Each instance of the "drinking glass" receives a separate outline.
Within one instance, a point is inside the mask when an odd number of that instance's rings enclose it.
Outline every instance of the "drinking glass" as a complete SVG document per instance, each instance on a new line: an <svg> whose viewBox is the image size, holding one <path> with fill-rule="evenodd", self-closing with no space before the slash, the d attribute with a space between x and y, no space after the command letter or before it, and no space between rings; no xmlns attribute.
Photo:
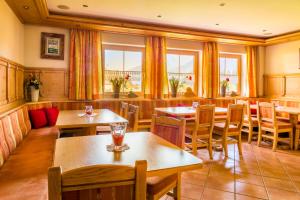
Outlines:
<svg viewBox="0 0 300 200"><path fill-rule="evenodd" d="M193 102L192 105L193 108L195 108L200 104L197 102Z"/></svg>
<svg viewBox="0 0 300 200"><path fill-rule="evenodd" d="M92 105L89 105L85 106L85 113L88 115L92 115L93 111L93 109Z"/></svg>
<svg viewBox="0 0 300 200"><path fill-rule="evenodd" d="M114 123L110 125L111 129L113 143L115 146L115 148L119 148L122 147L124 138L126 132L127 124L125 123Z"/></svg>

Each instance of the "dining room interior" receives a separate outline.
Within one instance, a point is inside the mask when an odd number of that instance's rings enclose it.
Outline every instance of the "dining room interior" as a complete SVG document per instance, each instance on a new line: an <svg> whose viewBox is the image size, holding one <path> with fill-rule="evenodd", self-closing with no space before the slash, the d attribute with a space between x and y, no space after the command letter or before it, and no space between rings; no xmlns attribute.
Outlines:
<svg viewBox="0 0 300 200"><path fill-rule="evenodd" d="M295 200L300 199L300 66L300 0L294 0L147 0L0 0L0 105L0 200L180 200Z"/></svg>

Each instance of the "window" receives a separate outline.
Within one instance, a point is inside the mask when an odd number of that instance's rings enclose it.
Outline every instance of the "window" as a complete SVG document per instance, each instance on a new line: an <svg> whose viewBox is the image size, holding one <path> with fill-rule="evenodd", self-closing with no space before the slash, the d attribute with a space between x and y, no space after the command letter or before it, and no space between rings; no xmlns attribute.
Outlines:
<svg viewBox="0 0 300 200"><path fill-rule="evenodd" d="M219 69L220 77L220 83L227 78L229 78L229 87L227 90L227 92L235 92L238 94L240 94L241 82L241 55L231 54L220 54L219 59L219 63L220 71ZM220 86L221 88L221 83Z"/></svg>
<svg viewBox="0 0 300 200"><path fill-rule="evenodd" d="M196 93L197 94L197 82L198 78L196 74L197 74L198 59L198 54L199 53L190 51L172 50L168 50L167 55L167 65L168 79L170 79L174 77L180 80L181 84L181 86L178 90L179 93L185 92L187 87L189 87L193 89Z"/></svg>
<svg viewBox="0 0 300 200"><path fill-rule="evenodd" d="M127 92L131 91L136 92L142 92L142 84L143 60L144 48L124 46L105 45L104 48L104 92L113 92L112 83L111 85L110 79L114 77L124 77L129 75L130 78L127 82L126 88L123 88L122 92Z"/></svg>

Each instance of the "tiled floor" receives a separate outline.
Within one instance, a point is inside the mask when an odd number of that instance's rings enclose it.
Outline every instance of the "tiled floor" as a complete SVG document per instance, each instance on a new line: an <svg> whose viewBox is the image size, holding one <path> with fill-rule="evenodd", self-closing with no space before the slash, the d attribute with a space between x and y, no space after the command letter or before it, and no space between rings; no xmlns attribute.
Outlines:
<svg viewBox="0 0 300 200"><path fill-rule="evenodd" d="M268 199L275 200L300 200L300 151L279 150L273 153L269 147L257 147L255 142L249 144L245 142L243 145L243 154L241 157L238 153L237 146L232 144L229 148L229 156L226 160L222 152L218 152L214 151L214 160L209 160L207 149L202 149L198 151L198 157L204 161L204 165L202 169L186 172L182 174L182 200L229 200L233 199L240 200ZM171 197L164 197L165 200L171 200Z"/></svg>

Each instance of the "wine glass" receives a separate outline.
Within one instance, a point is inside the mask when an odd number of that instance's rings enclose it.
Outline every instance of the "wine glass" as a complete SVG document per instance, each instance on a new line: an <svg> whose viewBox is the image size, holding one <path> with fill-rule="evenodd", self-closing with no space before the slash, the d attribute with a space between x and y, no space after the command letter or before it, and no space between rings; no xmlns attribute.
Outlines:
<svg viewBox="0 0 300 200"><path fill-rule="evenodd" d="M198 108L196 107L200 104L197 102L192 102L192 107L194 108Z"/></svg>
<svg viewBox="0 0 300 200"><path fill-rule="evenodd" d="M93 111L93 109L92 105L89 105L85 106L85 111L86 115L92 115Z"/></svg>

